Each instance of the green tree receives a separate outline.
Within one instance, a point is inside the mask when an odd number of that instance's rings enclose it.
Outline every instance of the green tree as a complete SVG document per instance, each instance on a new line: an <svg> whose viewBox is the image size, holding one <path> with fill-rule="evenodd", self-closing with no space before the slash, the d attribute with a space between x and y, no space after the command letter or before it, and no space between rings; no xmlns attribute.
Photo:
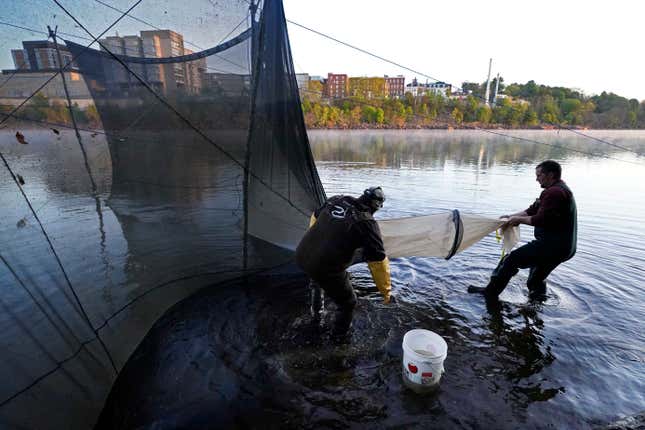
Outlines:
<svg viewBox="0 0 645 430"><path fill-rule="evenodd" d="M528 126L537 126L539 123L539 119L536 111L530 108L528 109L527 109L524 116L523 123Z"/></svg>
<svg viewBox="0 0 645 430"><path fill-rule="evenodd" d="M568 124L576 125L582 123L583 119L582 113L583 111L583 103L579 99L571 98L565 98L560 104L560 109L564 119Z"/></svg>
<svg viewBox="0 0 645 430"><path fill-rule="evenodd" d="M561 122L560 117L560 111L555 99L549 95L544 97L542 109L542 121L552 124L558 124Z"/></svg>
<svg viewBox="0 0 645 430"><path fill-rule="evenodd" d="M309 99L310 98L304 98L304 100L302 102L302 107L303 113L307 114L308 113L312 111L311 102Z"/></svg>
<svg viewBox="0 0 645 430"><path fill-rule="evenodd" d="M97 127L100 126L100 116L96 107L93 103L86 108L85 113L87 119L89 124L93 127Z"/></svg>
<svg viewBox="0 0 645 430"><path fill-rule="evenodd" d="M23 116L30 119L38 121L46 120L50 106L49 103L49 99L45 95L40 92L33 96L23 109Z"/></svg>
<svg viewBox="0 0 645 430"><path fill-rule="evenodd" d="M492 111L488 106L482 105L477 109L477 113L476 115L477 121L483 124L487 124L491 121L492 115Z"/></svg>
<svg viewBox="0 0 645 430"><path fill-rule="evenodd" d="M309 80L306 95L307 93L307 98L312 101L319 102L321 101L323 93L323 83L319 81L315 80Z"/></svg>
<svg viewBox="0 0 645 430"><path fill-rule="evenodd" d="M363 121L368 123L372 123L376 122L376 110L373 106L369 105L365 105L363 108L362 117Z"/></svg>
<svg viewBox="0 0 645 430"><path fill-rule="evenodd" d="M349 124L353 127L358 126L361 122L362 111L360 106L355 106L350 112Z"/></svg>
<svg viewBox="0 0 645 430"><path fill-rule="evenodd" d="M452 110L451 115L451 116L453 119L457 124L461 124L463 121L464 116L462 111L457 107L456 107Z"/></svg>
<svg viewBox="0 0 645 430"><path fill-rule="evenodd" d="M385 117L384 110L380 107L376 109L375 120L376 123L379 124L383 124L384 122Z"/></svg>
<svg viewBox="0 0 645 430"><path fill-rule="evenodd" d="M468 93L472 93L472 95L478 98L483 98L485 93L485 83L482 87L482 84L475 83L469 82L463 82L461 87L463 92Z"/></svg>
<svg viewBox="0 0 645 430"><path fill-rule="evenodd" d="M472 122L476 120L477 116L477 112L479 107L479 100L473 96L469 95L466 100L465 108L463 112L464 114L464 121L468 122Z"/></svg>

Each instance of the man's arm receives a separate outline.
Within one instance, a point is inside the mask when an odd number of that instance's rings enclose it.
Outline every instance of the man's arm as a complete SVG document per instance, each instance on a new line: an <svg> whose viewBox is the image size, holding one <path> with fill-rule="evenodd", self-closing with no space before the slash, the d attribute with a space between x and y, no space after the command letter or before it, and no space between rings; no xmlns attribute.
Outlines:
<svg viewBox="0 0 645 430"><path fill-rule="evenodd" d="M309 224L309 228L310 228L316 223L317 219L317 218L324 207L326 203L325 203L314 211L311 216L310 219Z"/></svg>
<svg viewBox="0 0 645 430"><path fill-rule="evenodd" d="M389 260L387 256L383 259L384 260L373 262L368 261L368 265L373 279L377 287L384 299L384 304L389 304L391 297L391 281Z"/></svg>
<svg viewBox="0 0 645 430"><path fill-rule="evenodd" d="M553 186L547 189L542 194L540 200L540 204L537 210L533 213L529 212L531 225L538 227L556 226L562 218L563 209L567 204L567 195L561 188Z"/></svg>
<svg viewBox="0 0 645 430"><path fill-rule="evenodd" d="M383 296L385 304L390 303L391 293L391 281L389 260L385 252L378 224L373 220L361 222L357 225L362 238L365 259L367 260L370 271L377 288Z"/></svg>
<svg viewBox="0 0 645 430"><path fill-rule="evenodd" d="M518 212L508 215L503 215L499 218L509 218L517 216L526 216L528 215L526 210Z"/></svg>
<svg viewBox="0 0 645 430"><path fill-rule="evenodd" d="M533 204L526 209L522 211L509 215L505 215L499 218L509 218L506 222L502 227L502 229L519 225L520 224L533 225L532 216L536 214L540 207L540 199L537 199Z"/></svg>
<svg viewBox="0 0 645 430"><path fill-rule="evenodd" d="M521 212L516 214L511 215L506 222L502 227L502 229L519 225L520 224L532 225L532 217L527 215L526 212Z"/></svg>

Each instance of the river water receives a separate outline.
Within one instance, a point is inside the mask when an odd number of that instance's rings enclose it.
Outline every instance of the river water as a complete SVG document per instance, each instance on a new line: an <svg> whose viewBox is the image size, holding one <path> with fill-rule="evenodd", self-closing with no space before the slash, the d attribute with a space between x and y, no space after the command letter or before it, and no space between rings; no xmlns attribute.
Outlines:
<svg viewBox="0 0 645 430"><path fill-rule="evenodd" d="M440 132L436 131L339 132L322 131L309 134L327 195L339 193L357 194L368 185L382 185L388 200L377 218L419 215L445 208L496 216L528 208L541 191L534 174L535 165L548 157L562 162L563 178L575 193L579 217L578 250L575 257L555 270L548 279L549 299L542 305L528 303L525 283L529 271L520 271L502 295L502 312L487 312L480 298L463 293L469 283L484 286L501 253L493 235L451 259L400 258L393 266L393 291L397 297L427 311L450 314L444 327L424 327L448 336L449 352L443 389L470 386L481 395L482 414L496 415L506 410L532 426L572 427L598 419L645 410L645 241L643 187L645 176L645 132L584 132L591 138L565 131L501 132L515 137L543 142L538 144L479 131ZM480 352L456 368L451 362L451 346L459 353ZM532 240L532 227L521 226L522 241ZM367 271L357 270L358 275L367 278ZM459 348L450 345L460 338ZM601 139L625 149L592 139Z"/></svg>
<svg viewBox="0 0 645 430"><path fill-rule="evenodd" d="M207 290L168 313L157 325L127 365L102 416L103 426L173 428L212 425L314 428L374 427L423 428L586 428L645 410L645 242L643 184L645 177L645 131L585 131L591 138L564 131L499 131L514 138L476 131L312 131L308 137L327 196L342 193L356 195L370 185L381 185L388 198L377 219L428 214L451 209L494 217L527 208L541 192L533 174L536 163L550 157L562 162L563 177L576 196L579 218L578 253L548 277L548 299L543 303L529 302L525 285L527 271L521 271L504 291L499 308L487 308L480 296L466 294L468 284L484 285L500 256L500 247L493 234L451 259L403 258L392 261L394 305L383 306L364 266L351 268L359 300L350 344L331 344L324 328L314 327L308 315L308 293L305 279L256 278L252 283L264 285L260 293L246 281L232 281L230 288ZM15 170L27 177L26 190L58 245L74 233L76 244L60 247L64 259L74 273L107 253L114 262L127 254L118 222L105 206L99 222L94 199L88 198L88 189L65 179L82 175L82 161L79 157L61 166L49 148L31 155L3 135L3 150ZM429 396L419 396L406 390L401 382L401 341L405 331L423 327L443 335L449 346L440 390ZM107 199L111 188L110 165L101 136L87 136L89 159L96 175L99 199ZM4 209L13 215L26 211L13 196L8 175L3 171L0 192ZM129 275L113 265L104 265L115 285ZM14 222L0 224L0 233L11 234L17 228ZM75 145L72 134L64 135L55 145ZM522 242L531 240L532 229L522 226ZM36 228L29 218L22 230ZM163 358L150 359L151 350Z"/></svg>

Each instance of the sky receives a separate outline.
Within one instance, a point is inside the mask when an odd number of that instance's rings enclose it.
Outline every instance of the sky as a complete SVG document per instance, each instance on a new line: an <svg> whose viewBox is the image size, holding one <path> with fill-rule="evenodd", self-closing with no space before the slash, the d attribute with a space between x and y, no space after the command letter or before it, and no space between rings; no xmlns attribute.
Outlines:
<svg viewBox="0 0 645 430"><path fill-rule="evenodd" d="M505 83L534 81L541 84L579 89L589 96L606 91L645 101L645 55L642 25L645 18L645 2L634 0L597 1L565 0L520 1L516 0L387 0L283 0L287 19L311 28L405 66L420 73L411 72L343 46L292 24L288 27L296 71L325 76L330 72L359 76L405 75L407 83L414 77L431 82L425 75L460 87L463 81L485 82L489 59L493 59L492 76L500 73ZM172 0L143 0L131 13L162 28L172 28L184 34L185 39L205 48L218 43L224 35L211 33L209 24L216 20L234 26L239 20L235 7L213 14L213 5L243 3L244 0L191 0L187 2ZM0 0L0 21L45 30L47 25L59 25L59 31L83 34L58 8L51 0ZM94 0L60 0L97 34L119 15ZM21 40L41 39L42 35L0 25L0 68L13 68L9 49L20 47ZM135 34L147 27L126 17L109 34ZM123 10L133 4L135 0L101 0Z"/></svg>
<svg viewBox="0 0 645 430"><path fill-rule="evenodd" d="M500 73L505 83L535 81L540 84L580 89L588 96L604 91L613 92L624 97L645 100L645 34L642 30L645 19L645 1L552 0L531 1L505 0L402 0L398 1L368 0L326 0L322 2L307 0L283 0L287 19L329 35L434 78L460 87L463 81L485 82L487 76L489 59L493 57L492 76ZM296 71L325 76L328 72L341 73L357 76L405 75L407 83L415 74L367 56L293 25L288 26Z"/></svg>

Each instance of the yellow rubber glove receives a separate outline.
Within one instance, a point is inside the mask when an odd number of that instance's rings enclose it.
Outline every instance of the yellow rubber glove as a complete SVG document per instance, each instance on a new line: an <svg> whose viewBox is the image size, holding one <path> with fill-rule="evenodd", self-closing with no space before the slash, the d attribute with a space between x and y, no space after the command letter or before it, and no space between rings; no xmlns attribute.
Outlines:
<svg viewBox="0 0 645 430"><path fill-rule="evenodd" d="M310 218L309 227L310 228L315 224L317 219L314 213L313 212Z"/></svg>
<svg viewBox="0 0 645 430"><path fill-rule="evenodd" d="M391 292L391 284L389 258L386 256L384 260L377 262L368 262L368 266L370 270L373 279L378 289L384 297L384 303L388 304L390 302Z"/></svg>

